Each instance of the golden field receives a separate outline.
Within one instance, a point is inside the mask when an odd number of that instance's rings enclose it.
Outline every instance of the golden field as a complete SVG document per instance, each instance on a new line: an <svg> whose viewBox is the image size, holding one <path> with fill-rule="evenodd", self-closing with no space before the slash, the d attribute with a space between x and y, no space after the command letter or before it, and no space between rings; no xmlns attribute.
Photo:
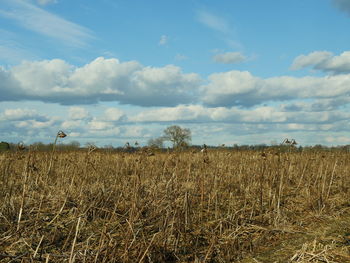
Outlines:
<svg viewBox="0 0 350 263"><path fill-rule="evenodd" d="M345 152L281 152L277 150L264 153L256 151L237 151L223 149L210 151L206 153L192 152L148 153L127 153L70 151L55 153L50 167L51 152L20 152L4 153L0 155L0 262L313 262L350 262L350 154Z"/></svg>

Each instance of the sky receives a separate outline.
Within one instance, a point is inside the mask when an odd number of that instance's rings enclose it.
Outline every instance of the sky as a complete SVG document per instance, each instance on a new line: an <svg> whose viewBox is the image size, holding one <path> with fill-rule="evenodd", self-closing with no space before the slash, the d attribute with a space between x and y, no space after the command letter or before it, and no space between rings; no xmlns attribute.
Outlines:
<svg viewBox="0 0 350 263"><path fill-rule="evenodd" d="M192 143L197 145L270 144L281 143L285 138L294 139L301 145L350 145L350 0L216 0L149 0L0 0L0 140L17 143L52 142L60 129L68 135L63 142L79 141L82 145L89 142L101 146L121 146L128 142L146 145L149 139L161 136L166 126L177 125L192 131Z"/></svg>

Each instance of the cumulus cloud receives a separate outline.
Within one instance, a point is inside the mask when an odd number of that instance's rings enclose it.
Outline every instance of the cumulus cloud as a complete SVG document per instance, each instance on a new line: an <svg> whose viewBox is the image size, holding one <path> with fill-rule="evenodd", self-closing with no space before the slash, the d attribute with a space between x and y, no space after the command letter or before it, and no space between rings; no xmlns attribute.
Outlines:
<svg viewBox="0 0 350 263"><path fill-rule="evenodd" d="M79 130L84 127L85 123L81 120L66 120L68 121L63 121L61 125L62 129L67 130L77 129Z"/></svg>
<svg viewBox="0 0 350 263"><path fill-rule="evenodd" d="M172 65L161 67L146 67L135 61L121 62L116 59L106 59L101 57L81 67L75 67L60 59L29 62L24 62L19 65L7 69L0 67L0 101L36 100L46 102L53 102L65 105L84 104L94 104L106 101L114 101L120 103L147 107L152 106L174 106L184 104L202 103L207 106L214 107L221 107L239 106L250 107L272 101L288 101L300 99L308 99L323 100L323 104L313 105L314 109L319 108L336 107L336 103L348 104L348 102L340 99L347 97L350 93L350 74L339 74L322 77L297 77L283 76L264 79L253 75L247 71L232 71L210 74L204 86L203 81L196 73L183 73L180 67ZM80 108L72 108L69 113L72 119L88 118L88 113ZM116 110L111 110L105 114L110 118L114 113L119 119L122 113ZM308 58L315 61L318 56Z"/></svg>
<svg viewBox="0 0 350 263"><path fill-rule="evenodd" d="M16 122L15 127L23 129L35 130L36 129L43 129L52 127L53 122L52 120L44 121L30 120L28 120L24 121Z"/></svg>
<svg viewBox="0 0 350 263"><path fill-rule="evenodd" d="M349 16L350 14L350 2L347 0L332 0L333 3L336 7L342 11L346 12Z"/></svg>
<svg viewBox="0 0 350 263"><path fill-rule="evenodd" d="M326 51L316 51L306 55L301 55L296 58L295 59L291 67L292 70L297 70L305 68L310 66L314 69L335 74L350 73L350 51L346 51L338 56L334 56L333 53Z"/></svg>
<svg viewBox="0 0 350 263"><path fill-rule="evenodd" d="M46 137L50 142L60 128L70 135L79 136L82 141L96 141L103 145L117 141L122 144L134 140L145 143L148 138L160 136L166 126L176 124L193 129L194 141L214 142L213 134L219 134L220 140L227 141L233 133L238 136L245 136L263 133L271 135L271 130L278 139L289 138L291 133L299 132L332 134L350 131L348 121L350 114L346 108L350 101L350 74L337 74L321 77L297 77L283 76L267 78L258 77L246 71L233 71L211 74L204 85L198 74L186 74L178 67L171 65L160 67L146 67L135 61L121 62L116 59L99 58L83 66L75 67L62 60L27 61L17 66L6 68L0 67L0 101L33 100L48 102L57 102L71 107L55 105L56 108L64 107L67 117L47 116L48 112L43 113L39 110L30 109L26 106L3 109L0 113L0 133L7 138L25 137L29 140L41 140ZM298 66L319 64L326 60L335 59L332 54L325 52L321 54L316 53L298 61ZM116 101L115 107L98 105L94 105L99 113L96 117L87 105L70 106L76 104L94 104L105 101ZM122 104L131 104L145 107L135 107L125 106ZM200 132L208 127L208 132Z"/></svg>
<svg viewBox="0 0 350 263"><path fill-rule="evenodd" d="M339 98L327 99L315 99L317 100L312 99L309 101L294 101L280 105L280 108L284 111L332 111L337 110L345 105L350 103L350 98L346 97L337 97Z"/></svg>
<svg viewBox="0 0 350 263"><path fill-rule="evenodd" d="M29 109L25 109L18 108L14 109L5 109L3 113L0 116L0 120L11 121L31 120L47 121L47 117L41 114L40 114L35 110Z"/></svg>
<svg viewBox="0 0 350 263"><path fill-rule="evenodd" d="M49 134L55 134L57 131L57 126L59 122L57 117L53 117L47 116L35 110L26 108L11 108L9 109L4 109L0 114L0 131L2 139L4 139L7 137L12 137L14 142L30 140L35 140L35 138L40 138L40 136L45 136L41 138L50 138Z"/></svg>
<svg viewBox="0 0 350 263"><path fill-rule="evenodd" d="M68 115L71 120L82 120L91 118L89 113L85 108L79 107L70 107L69 109L69 113Z"/></svg>
<svg viewBox="0 0 350 263"><path fill-rule="evenodd" d="M325 139L327 143L334 144L332 145L337 144L350 144L350 138L347 136L336 136L338 137L331 136L327 136Z"/></svg>
<svg viewBox="0 0 350 263"><path fill-rule="evenodd" d="M198 122L196 121L204 120L208 121L209 119L208 113L204 107L199 105L181 105L174 107L168 107L157 109L149 110L145 110L138 114L134 116L129 117L129 121L140 122L170 122L183 121L181 122L191 121Z"/></svg>
<svg viewBox="0 0 350 263"><path fill-rule="evenodd" d="M147 128L137 125L133 126L127 126L123 128L123 132L125 137L134 138L142 138L149 137L149 132Z"/></svg>
<svg viewBox="0 0 350 263"><path fill-rule="evenodd" d="M206 105L214 107L219 106L228 106L237 105L249 107L269 101L278 101L313 98L335 98L343 96L347 96L350 92L350 75L338 75L322 77L303 77L299 78L286 76L276 77L264 79L253 76L250 72L232 71L222 73L216 73L209 76L209 84L202 87L202 100Z"/></svg>
<svg viewBox="0 0 350 263"><path fill-rule="evenodd" d="M163 107L148 109L140 109L126 118L123 111L118 108L109 108L100 114L89 119L65 119L52 115L41 119L39 114L33 109L7 109L0 113L0 130L3 140L7 138L15 138L11 140L36 141L44 140L49 143L60 129L65 131L69 137L78 136L81 142L93 141L101 145L118 142L121 146L127 141L137 140L142 143L146 143L148 138L160 136L165 127L174 124L189 128L193 131L194 141L201 143L212 143L233 141L230 136L234 134L239 143L248 142L244 136L256 134L267 133L266 138L269 139L268 144L274 137L278 140L288 137L290 133L305 132L318 134L323 131L333 134L337 132L350 132L350 125L348 121L350 113L345 110L336 110L315 112L302 110L296 111L287 111L278 106L260 106L249 109L237 107L206 107L202 105L180 105L173 107ZM262 143L262 141L249 141L249 143ZM273 131L275 137L270 136Z"/></svg>
<svg viewBox="0 0 350 263"><path fill-rule="evenodd" d="M189 74L183 74L180 68L172 65L169 65L162 68L146 67L134 73L132 77L132 82L134 93L129 93L126 97L131 103L145 106L152 105L165 106L174 105L182 103L188 103L194 100L197 90L197 86L200 82L200 79L198 75L193 73Z"/></svg>
<svg viewBox="0 0 350 263"><path fill-rule="evenodd" d="M195 100L196 92L201 80L197 74L184 74L179 67L168 65L160 68L152 67L145 67L135 61L123 62L123 63L116 59L107 59L100 57L85 66L77 68L59 59L30 62L24 62L7 70L0 67L0 101L17 100L38 100L46 102L54 102L67 105L74 104L88 104L97 103L101 101L117 101L123 104L130 104L144 106L171 106L183 103L189 103Z"/></svg>
<svg viewBox="0 0 350 263"><path fill-rule="evenodd" d="M125 113L121 110L117 108L109 108L105 110L104 115L104 119L107 121L111 121L115 122L125 120L126 118L126 117Z"/></svg>
<svg viewBox="0 0 350 263"><path fill-rule="evenodd" d="M130 117L130 121L138 122L169 123L218 123L246 123L259 124L284 123L286 124L291 123L302 124L329 123L344 120L350 117L350 113L342 112L341 111L317 112L304 111L290 112L270 106L262 106L251 109L244 109L237 107L217 107L209 108L199 105L181 105L174 107L169 107L142 111L142 112Z"/></svg>
<svg viewBox="0 0 350 263"><path fill-rule="evenodd" d="M17 93L19 85L19 84L12 75L11 72L8 71L4 68L0 66L0 92L1 90L0 97L0 101L4 101L17 100Z"/></svg>
<svg viewBox="0 0 350 263"><path fill-rule="evenodd" d="M242 54L239 52L225 52L227 53L217 54L213 57L213 60L218 63L227 64L231 64L244 62L246 59L246 57Z"/></svg>
<svg viewBox="0 0 350 263"><path fill-rule="evenodd" d="M38 100L37 101L60 103L64 105L85 104L94 104L106 101L114 101L120 103L147 107L152 106L174 106L184 104L202 103L211 107L220 107L241 106L250 107L271 101L284 101L302 99L330 100L325 104L336 106L343 99L350 94L350 74L339 74L322 77L297 77L283 76L264 79L253 75L247 71L231 71L209 75L207 83L203 85L203 80L195 73L183 73L180 67L172 65L161 67L146 67L135 61L121 62L116 59L106 59L101 57L81 67L75 67L60 59L29 62L24 62L19 65L7 69L0 67L0 101ZM71 118L88 118L88 113L81 109L71 108ZM308 58L315 62L320 56L312 56ZM332 65L338 65L338 58L333 58ZM118 119L121 113L112 111ZM298 61L298 65L312 62ZM327 107L320 103L319 107ZM343 100L342 104L348 104ZM113 114L107 113L109 117ZM313 107L317 107L316 103Z"/></svg>
<svg viewBox="0 0 350 263"><path fill-rule="evenodd" d="M94 119L88 123L88 128L92 130L106 130L112 128L114 125L111 123L106 121L102 121L95 119Z"/></svg>

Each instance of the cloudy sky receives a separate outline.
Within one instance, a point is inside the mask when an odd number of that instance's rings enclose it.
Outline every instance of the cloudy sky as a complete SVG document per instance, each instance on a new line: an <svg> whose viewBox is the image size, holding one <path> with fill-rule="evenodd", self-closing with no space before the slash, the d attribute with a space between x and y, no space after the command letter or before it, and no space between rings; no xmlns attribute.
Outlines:
<svg viewBox="0 0 350 263"><path fill-rule="evenodd" d="M323 144L328 145L350 144L350 33L350 0L217 0L146 0L0 0L0 140L30 143L38 141L51 142L59 129L70 135L64 141L92 142L100 146L109 145L118 146L137 141L144 146L150 138L159 137L166 127L174 124L191 129L194 144L254 144L280 142L287 138L293 138L303 145Z"/></svg>

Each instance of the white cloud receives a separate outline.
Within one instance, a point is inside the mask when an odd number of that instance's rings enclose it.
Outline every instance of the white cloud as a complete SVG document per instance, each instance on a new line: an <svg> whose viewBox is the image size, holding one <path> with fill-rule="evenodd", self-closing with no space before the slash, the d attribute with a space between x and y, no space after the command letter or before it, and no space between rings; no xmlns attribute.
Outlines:
<svg viewBox="0 0 350 263"><path fill-rule="evenodd" d="M83 121L79 120L68 120L63 122L62 122L61 126L63 130L79 129L83 128L85 124Z"/></svg>
<svg viewBox="0 0 350 263"><path fill-rule="evenodd" d="M47 119L47 117L41 114L40 114L35 110L29 109L25 109L17 108L15 109L5 109L3 113L1 114L0 115L0 121L14 121L29 120L33 120L46 121Z"/></svg>
<svg viewBox="0 0 350 263"><path fill-rule="evenodd" d="M16 100L19 84L14 78L12 74L4 68L0 66L0 101L15 100Z"/></svg>
<svg viewBox="0 0 350 263"><path fill-rule="evenodd" d="M325 51L316 51L306 55L301 55L296 58L293 63L291 67L292 70L297 70L312 66L313 69L337 74L346 73L350 73L350 51L346 51L338 56L334 56L331 52Z"/></svg>
<svg viewBox="0 0 350 263"><path fill-rule="evenodd" d="M306 124L311 123L329 123L344 120L350 117L350 114L342 111L316 112L305 111L293 112L288 112L278 108L269 106L263 106L252 109L243 109L236 107L232 107L228 108L224 107L218 107L208 108L198 105L178 105L180 106L146 110L142 111L134 116L130 116L129 120L134 122L167 123L175 122L180 123L211 123L215 122L226 123L253 123L257 124L286 123Z"/></svg>
<svg viewBox="0 0 350 263"><path fill-rule="evenodd" d="M208 113L203 106L197 105L180 105L175 107L167 107L158 109L150 110L145 110L138 114L129 118L130 121L141 122L156 122L191 121L198 121L203 118L208 120Z"/></svg>
<svg viewBox="0 0 350 263"><path fill-rule="evenodd" d="M121 110L117 108L109 108L105 110L104 115L106 121L120 121L126 118L126 117L125 113Z"/></svg>
<svg viewBox="0 0 350 263"><path fill-rule="evenodd" d="M3 114L3 117L7 120L17 120L25 118L26 120L28 117L30 118L37 115L36 111L35 110L23 109L17 108L19 109L6 109Z"/></svg>
<svg viewBox="0 0 350 263"><path fill-rule="evenodd" d="M166 35L162 35L160 39L158 44L160 45L164 45L168 43L169 37Z"/></svg>
<svg viewBox="0 0 350 263"><path fill-rule="evenodd" d="M246 71L233 71L211 74L205 83L197 74L186 74L178 67L171 65L160 67L146 67L135 61L121 62L116 59L99 58L83 66L75 67L62 60L27 61L17 66L5 68L0 67L0 102L28 100L23 108L3 106L0 115L0 130L3 140L9 138L33 141L44 140L52 141L57 131L61 129L83 141L96 141L99 145L136 140L145 144L148 138L160 136L165 127L175 123L193 130L194 143L263 143L268 143L273 140L281 141L285 138L300 138L305 143L338 143L328 138L344 137L350 130L348 106L350 90L350 74L338 74L321 77L297 77L283 76L267 78L258 77ZM299 68L316 65L325 65L344 68L342 61L346 61L347 53L336 56L328 52L316 52L295 60L294 67ZM63 107L67 117L57 117L55 112L41 112L39 105L35 111L29 107L33 100L59 103L64 105L85 104L84 106L69 107L57 105L55 109ZM115 101L119 103L109 103L109 108L96 104L92 110L87 104L95 104L104 101ZM145 107L131 107L122 104L131 104ZM98 116L93 116L93 112L99 112Z"/></svg>
<svg viewBox="0 0 350 263"><path fill-rule="evenodd" d="M318 99L333 98L335 99L346 95L350 93L350 75L340 75L321 77L301 77L301 78L285 76L264 79L253 76L250 72L230 71L223 73L216 73L209 76L210 81L207 85L202 87L202 101L206 104L212 106L229 106L234 105L251 106L270 101L281 101L299 99L314 98Z"/></svg>
<svg viewBox="0 0 350 263"><path fill-rule="evenodd" d="M313 105L313 110L330 107L336 107L337 102L344 105L349 102L344 100L350 93L350 74L341 74L322 77L297 77L283 76L264 79L253 75L246 71L233 71L211 74L208 78L207 84L200 87L202 81L198 75L193 73L184 74L179 67L172 65L161 67L146 67L135 61L121 62L116 59L107 59L100 57L88 64L77 68L59 59L30 62L26 62L8 69L0 68L0 101L36 100L46 102L53 102L65 105L82 104L92 104L107 101L114 101L123 104L128 104L142 106L174 106L182 104L204 103L206 105L213 107L238 105L248 107L272 101L291 101L299 99L313 99L320 100L324 102ZM81 113L85 118L87 113L77 109Z"/></svg>
<svg viewBox="0 0 350 263"><path fill-rule="evenodd" d="M112 139L117 136L122 136L120 128L116 127L110 127L110 128L94 131L93 132L94 135L97 135L103 137L112 138Z"/></svg>
<svg viewBox="0 0 350 263"><path fill-rule="evenodd" d="M305 132L298 136L306 143L319 143L318 136L310 137L310 133L319 134L323 133L334 138L336 134L350 132L350 125L348 121L350 113L343 109L328 111L317 112L298 110L300 111L285 111L282 106L261 106L250 109L245 109L238 107L214 107L208 108L201 105L179 105L174 107L143 109L138 109L134 115L129 115L125 122L118 122L116 115L123 116L123 111L117 108L109 108L101 114L90 119L74 120L58 118L53 112L50 117L42 118L36 117L37 111L30 109L8 109L0 113L0 131L2 139L13 138L12 140L35 141L44 140L51 143L58 130L63 130L70 136L78 136L80 142L93 141L101 145L117 142L121 145L128 141L138 141L145 144L148 138L160 136L165 127L175 124L190 128L193 132L194 143L210 143L214 144L223 143L268 143L274 139L281 142L284 138L291 137L298 138L295 134ZM259 140L251 140L248 135L259 135ZM107 118L110 113L112 118ZM307 141L306 136L311 139ZM231 139L233 134L235 139Z"/></svg>
<svg viewBox="0 0 350 263"><path fill-rule="evenodd" d="M328 136L325 138L326 142L333 144L350 144L350 138L347 136L339 136L335 137L331 136Z"/></svg>
<svg viewBox="0 0 350 263"><path fill-rule="evenodd" d="M131 126L125 127L123 132L124 136L124 137L135 138L148 137L148 130L141 126L135 125L137 126Z"/></svg>
<svg viewBox="0 0 350 263"><path fill-rule="evenodd" d="M162 68L146 67L139 71L135 72L132 78L132 83L135 88L135 93L129 93L135 97L129 99L133 104L144 105L148 105L141 102L154 101L153 105L157 104L166 105L175 105L181 103L188 103L195 99L193 96L196 92L200 79L198 75L193 73L189 74L183 74L180 68L172 65L168 65Z"/></svg>
<svg viewBox="0 0 350 263"><path fill-rule="evenodd" d="M13 100L38 100L46 102L56 102L67 105L72 104L87 104L96 103L100 101L117 101L123 104L130 104L146 106L176 105L182 103L188 103L194 100L199 85L201 80L197 74L184 74L179 67L169 65L160 68L150 67L145 67L134 61L120 63L118 59L105 59L101 57L80 68L76 68L62 60L57 59L31 62L25 62L19 65L6 70L0 67L0 101Z"/></svg>
<svg viewBox="0 0 350 263"><path fill-rule="evenodd" d="M81 133L77 132L72 132L67 135L70 137L78 137L76 138L81 137Z"/></svg>
<svg viewBox="0 0 350 263"><path fill-rule="evenodd" d="M230 28L229 25L226 20L221 17L215 15L206 11L202 10L197 12L197 20L206 26L212 29L226 34L230 32Z"/></svg>
<svg viewBox="0 0 350 263"><path fill-rule="evenodd" d="M331 56L332 58L332 53L327 51L316 51L306 55L301 55L294 59L293 63L291 67L292 70L298 70L309 66L323 63L329 59Z"/></svg>
<svg viewBox="0 0 350 263"><path fill-rule="evenodd" d="M30 120L27 120L23 121L15 122L14 125L17 128L29 130L33 131L39 129L51 128L53 125L55 121L53 120L44 121Z"/></svg>
<svg viewBox="0 0 350 263"><path fill-rule="evenodd" d="M42 9L24 0L4 0L0 9L0 16L16 21L21 26L27 29L51 38L61 41L61 43L71 46L81 47L86 45L87 41L93 39L92 33L89 29L64 19L56 15Z"/></svg>
<svg viewBox="0 0 350 263"><path fill-rule="evenodd" d="M243 62L246 60L246 57L242 54L239 52L225 52L227 53L217 54L213 57L213 60L218 63L229 64L231 64Z"/></svg>
<svg viewBox="0 0 350 263"><path fill-rule="evenodd" d="M69 109L69 113L68 115L71 120L82 120L90 118L90 114L89 113L85 108L79 107L70 107Z"/></svg>
<svg viewBox="0 0 350 263"><path fill-rule="evenodd" d="M63 60L56 59L49 61L24 62L18 66L14 67L8 72L11 76L18 84L17 86L8 87L9 93L14 93L21 94L23 91L23 97L27 98L34 97L56 96L60 96L60 93L69 92L69 88L67 86L68 78L67 78L71 71L72 67L63 61Z"/></svg>
<svg viewBox="0 0 350 263"><path fill-rule="evenodd" d="M339 98L325 99L313 99L310 101L292 101L288 103L280 105L281 110L286 111L317 111L315 112L322 111L331 111L336 110L350 103L350 98L346 97L337 97Z"/></svg>
<svg viewBox="0 0 350 263"><path fill-rule="evenodd" d="M109 129L113 127L113 124L109 122L104 121L100 121L96 119L93 120L88 123L88 128L92 130L105 130Z"/></svg>

